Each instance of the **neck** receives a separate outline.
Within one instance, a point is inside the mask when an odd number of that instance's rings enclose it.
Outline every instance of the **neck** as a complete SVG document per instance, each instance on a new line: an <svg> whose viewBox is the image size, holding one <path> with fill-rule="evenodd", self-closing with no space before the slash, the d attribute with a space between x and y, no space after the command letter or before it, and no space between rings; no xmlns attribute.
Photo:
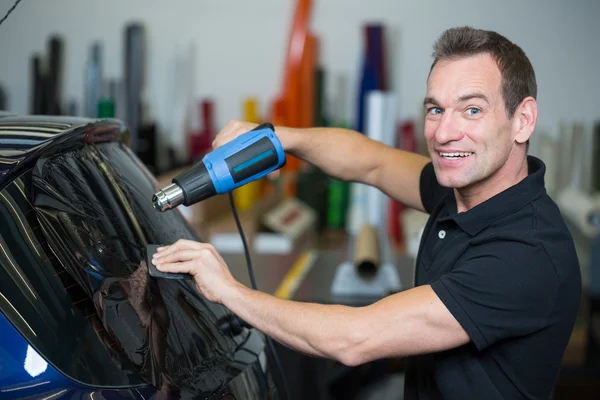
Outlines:
<svg viewBox="0 0 600 400"><path fill-rule="evenodd" d="M527 156L522 156L514 152L509 158L505 164L491 176L479 182L463 188L455 188L454 190L457 206L458 213L467 211L471 209L523 180L528 174Z"/></svg>

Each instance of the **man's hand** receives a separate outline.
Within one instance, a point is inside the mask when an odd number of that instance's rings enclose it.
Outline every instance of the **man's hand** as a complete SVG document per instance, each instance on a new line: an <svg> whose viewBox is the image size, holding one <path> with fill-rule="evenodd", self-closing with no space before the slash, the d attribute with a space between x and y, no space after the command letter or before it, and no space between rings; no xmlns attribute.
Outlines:
<svg viewBox="0 0 600 400"><path fill-rule="evenodd" d="M153 263L159 271L174 273L187 273L193 276L195 282L198 289L202 295L212 302L222 304L222 300L227 292L239 284L232 275L223 259L212 245L183 239L181 239L172 245L159 248L153 257Z"/></svg>
<svg viewBox="0 0 600 400"><path fill-rule="evenodd" d="M212 144L213 150L233 140L242 134L250 131L255 128L258 124L244 121L232 120L217 134Z"/></svg>

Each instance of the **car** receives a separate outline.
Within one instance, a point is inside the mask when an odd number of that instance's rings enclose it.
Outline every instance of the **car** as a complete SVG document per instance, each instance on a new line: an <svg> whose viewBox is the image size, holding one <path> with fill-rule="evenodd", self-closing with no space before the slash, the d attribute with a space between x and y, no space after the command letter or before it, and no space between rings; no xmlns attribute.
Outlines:
<svg viewBox="0 0 600 400"><path fill-rule="evenodd" d="M161 213L154 209L151 199L158 188L156 179L129 147L130 135L126 125L118 119L89 119L73 117L5 114L0 115L0 338L0 399L147 399L152 398L227 399L283 399L283 377L265 336L257 330L242 324L227 308L204 299L191 281L154 278L148 275L145 254L147 244L169 244L181 238L201 240L178 210Z"/></svg>

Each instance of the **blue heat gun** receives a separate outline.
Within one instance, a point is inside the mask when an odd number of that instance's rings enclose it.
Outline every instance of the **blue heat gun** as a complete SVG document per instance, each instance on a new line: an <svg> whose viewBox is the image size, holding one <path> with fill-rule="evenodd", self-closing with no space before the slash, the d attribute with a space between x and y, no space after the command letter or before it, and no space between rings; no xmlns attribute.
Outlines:
<svg viewBox="0 0 600 400"><path fill-rule="evenodd" d="M239 187L263 177L269 173L284 166L286 162L286 157L282 146L274 131L273 124L265 123L242 135L207 154L202 160L187 170L175 177L170 185L154 194L152 199L154 207L161 212L182 205L189 206L215 195L227 193Z"/></svg>

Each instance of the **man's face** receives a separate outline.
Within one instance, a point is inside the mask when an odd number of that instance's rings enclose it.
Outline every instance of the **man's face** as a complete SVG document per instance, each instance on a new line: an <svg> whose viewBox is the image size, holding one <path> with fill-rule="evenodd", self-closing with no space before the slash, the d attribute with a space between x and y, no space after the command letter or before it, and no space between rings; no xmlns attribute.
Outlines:
<svg viewBox="0 0 600 400"><path fill-rule="evenodd" d="M502 84L500 71L494 59L487 53L466 58L439 61L431 72L428 82L426 98L424 104L427 112L425 123L425 136L438 181L443 186L455 188L467 188L494 175L506 164L514 150L514 135L511 131L511 121L507 118L502 93Z"/></svg>

